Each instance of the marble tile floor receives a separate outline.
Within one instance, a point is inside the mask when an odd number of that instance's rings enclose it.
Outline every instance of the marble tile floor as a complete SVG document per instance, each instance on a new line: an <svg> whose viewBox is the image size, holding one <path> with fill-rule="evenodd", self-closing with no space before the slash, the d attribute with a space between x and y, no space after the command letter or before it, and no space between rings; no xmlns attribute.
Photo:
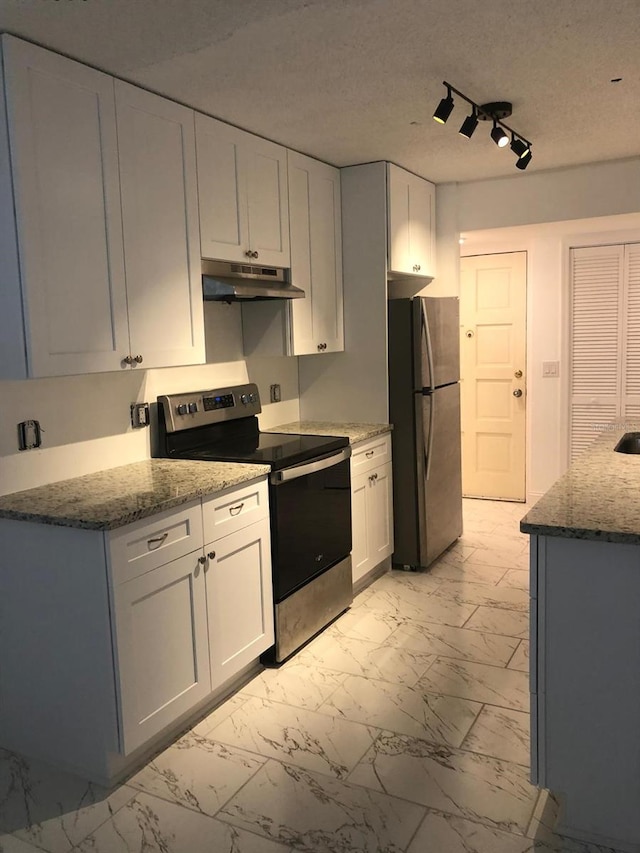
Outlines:
<svg viewBox="0 0 640 853"><path fill-rule="evenodd" d="M280 669L267 669L119 787L109 791L0 749L0 853L134 853L351 853L605 853L605 849L557 836L552 829L556 802L547 792L540 793L528 782L528 539L517 530L525 505L465 499L465 534L427 573L387 573L358 596L352 608Z"/></svg>

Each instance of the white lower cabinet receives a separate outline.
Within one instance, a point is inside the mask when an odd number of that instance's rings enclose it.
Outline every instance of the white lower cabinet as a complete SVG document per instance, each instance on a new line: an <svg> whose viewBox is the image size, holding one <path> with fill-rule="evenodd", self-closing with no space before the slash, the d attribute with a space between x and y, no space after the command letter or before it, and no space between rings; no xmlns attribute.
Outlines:
<svg viewBox="0 0 640 853"><path fill-rule="evenodd" d="M356 583L392 554L393 548L393 527L392 482L390 436L386 434L356 446L353 451L351 466L352 474L351 488L352 502L352 564L353 582Z"/></svg>
<svg viewBox="0 0 640 853"><path fill-rule="evenodd" d="M273 611L267 483L263 481L232 489L212 498L124 527L111 536L111 569L115 631L114 639L122 752L127 755L205 699L211 693L246 667L274 642ZM173 555L180 546L189 552L165 564L161 554Z"/></svg>
<svg viewBox="0 0 640 853"><path fill-rule="evenodd" d="M126 774L165 738L232 686L274 641L268 491L265 478L233 487L213 497L188 503L110 531L81 529L0 518L0 747L70 770L99 784L110 785Z"/></svg>
<svg viewBox="0 0 640 853"><path fill-rule="evenodd" d="M212 690L216 689L239 672L274 642L274 622L270 554L270 531L268 518L263 518L247 527L213 542L205 548L208 563L206 585Z"/></svg>
<svg viewBox="0 0 640 853"><path fill-rule="evenodd" d="M128 754L206 698L211 689L207 627L207 608L205 590L205 575L198 550L117 586L114 591L114 604L117 665L123 754Z"/></svg>

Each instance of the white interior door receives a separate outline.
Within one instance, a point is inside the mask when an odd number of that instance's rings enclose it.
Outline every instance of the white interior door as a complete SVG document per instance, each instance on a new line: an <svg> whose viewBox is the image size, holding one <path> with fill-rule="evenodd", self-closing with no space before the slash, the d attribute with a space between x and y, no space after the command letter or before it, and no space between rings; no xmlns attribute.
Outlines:
<svg viewBox="0 0 640 853"><path fill-rule="evenodd" d="M463 495L519 501L525 501L526 347L526 251L461 258L461 394Z"/></svg>

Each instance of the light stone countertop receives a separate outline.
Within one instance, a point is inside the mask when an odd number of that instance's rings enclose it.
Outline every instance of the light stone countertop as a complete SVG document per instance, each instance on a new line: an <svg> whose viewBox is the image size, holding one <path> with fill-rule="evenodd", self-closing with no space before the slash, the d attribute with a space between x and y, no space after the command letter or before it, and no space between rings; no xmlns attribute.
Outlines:
<svg viewBox="0 0 640 853"><path fill-rule="evenodd" d="M0 497L0 518L11 519L93 530L111 530L207 495L212 495L233 486L267 475L270 469L268 465L159 459L150 459L46 485Z"/></svg>
<svg viewBox="0 0 640 853"><path fill-rule="evenodd" d="M576 460L569 469L521 520L520 528L523 533L633 544L640 544L640 455L617 453L613 449L618 441L629 429L622 429L616 424L601 435Z"/></svg>
<svg viewBox="0 0 640 853"><path fill-rule="evenodd" d="M374 437L378 435L392 431L393 427L391 424L359 423L344 423L324 421L302 421L276 426L264 431L277 433L318 435L348 437L351 445Z"/></svg>

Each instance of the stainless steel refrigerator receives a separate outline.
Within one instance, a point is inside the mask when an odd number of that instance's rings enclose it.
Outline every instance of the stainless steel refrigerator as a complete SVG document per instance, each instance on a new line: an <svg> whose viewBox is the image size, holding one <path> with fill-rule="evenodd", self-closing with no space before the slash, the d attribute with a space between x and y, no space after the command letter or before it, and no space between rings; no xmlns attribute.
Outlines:
<svg viewBox="0 0 640 853"><path fill-rule="evenodd" d="M455 297L414 297L407 299L390 299L389 304L389 362L390 420L393 425L392 448L395 550L393 556L394 565L414 568L427 567L462 534L462 521L459 323L459 300Z"/></svg>

